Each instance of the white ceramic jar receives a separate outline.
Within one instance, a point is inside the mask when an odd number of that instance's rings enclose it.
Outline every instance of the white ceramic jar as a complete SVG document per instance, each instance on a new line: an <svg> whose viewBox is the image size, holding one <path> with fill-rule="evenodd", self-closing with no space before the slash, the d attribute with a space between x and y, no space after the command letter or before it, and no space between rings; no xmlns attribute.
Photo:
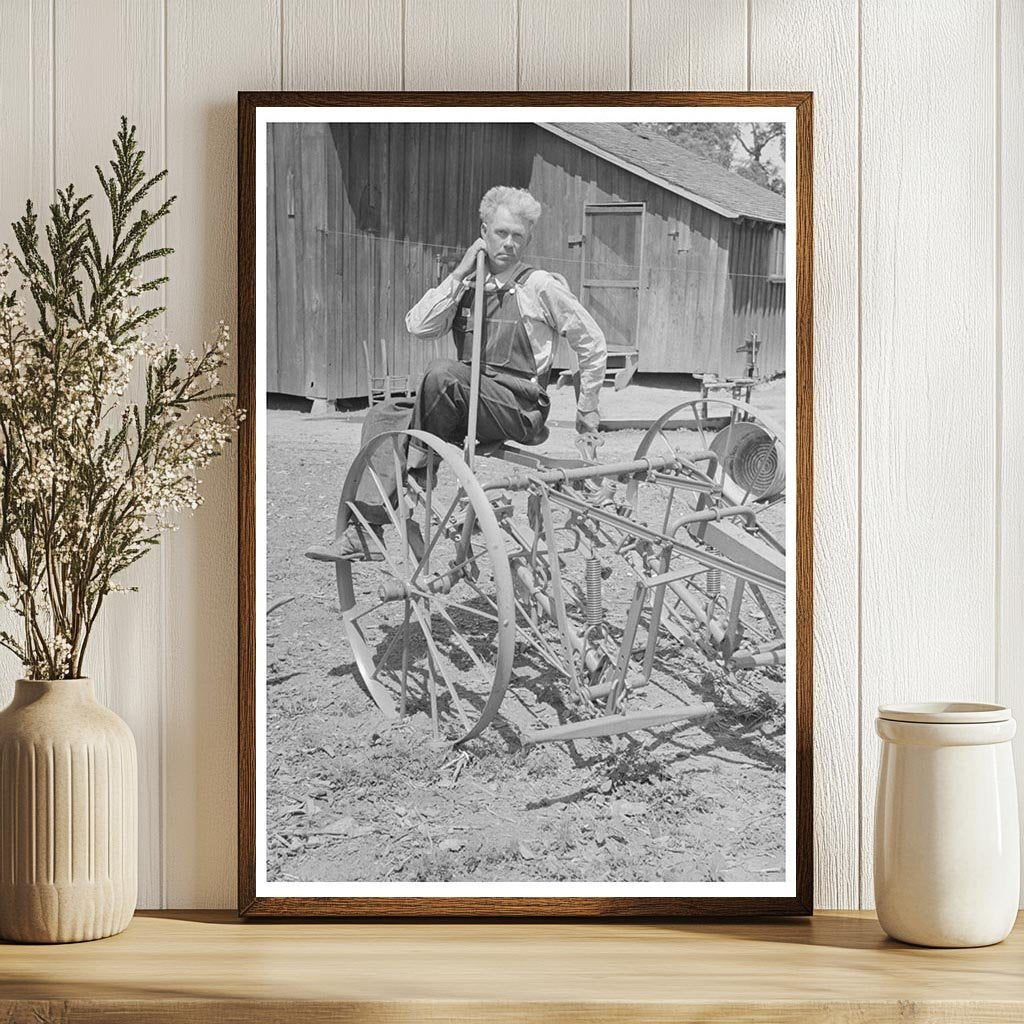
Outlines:
<svg viewBox="0 0 1024 1024"><path fill-rule="evenodd" d="M880 706L876 729L883 742L875 814L874 885L877 914L881 926L893 938L918 945L938 947L986 946L1006 938L1015 922L1019 898L1019 840L1016 789L1011 744L1017 726L1006 706L956 702Z"/></svg>

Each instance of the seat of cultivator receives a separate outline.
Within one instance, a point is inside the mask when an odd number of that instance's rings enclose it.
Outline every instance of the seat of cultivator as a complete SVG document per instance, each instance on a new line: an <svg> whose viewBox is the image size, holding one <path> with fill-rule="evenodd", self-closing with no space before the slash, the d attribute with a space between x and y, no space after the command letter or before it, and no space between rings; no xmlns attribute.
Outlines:
<svg viewBox="0 0 1024 1024"><path fill-rule="evenodd" d="M498 441L476 445L476 454L484 456L493 456L505 451L516 451L515 447L509 447L508 442ZM546 424L542 424L539 430L528 439L517 443L526 447L537 447L547 442L550 437L550 431Z"/></svg>

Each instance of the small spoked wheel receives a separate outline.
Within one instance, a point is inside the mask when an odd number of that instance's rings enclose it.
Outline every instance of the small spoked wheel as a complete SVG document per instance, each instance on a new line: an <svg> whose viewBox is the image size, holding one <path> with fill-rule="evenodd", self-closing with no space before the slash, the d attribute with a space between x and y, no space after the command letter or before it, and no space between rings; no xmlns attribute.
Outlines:
<svg viewBox="0 0 1024 1024"><path fill-rule="evenodd" d="M372 560L337 562L337 582L344 628L363 682L376 704L388 718L423 712L430 717L435 736L458 745L478 735L496 716L509 681L515 646L515 614L512 579L501 530L488 498L456 448L423 431L399 431L378 435L366 444L355 459L345 480L338 512L338 533L355 523L361 530ZM428 452L428 467L405 475L404 451L411 438Z"/></svg>
<svg viewBox="0 0 1024 1024"><path fill-rule="evenodd" d="M686 550L666 546L648 566L672 582L657 588L653 596L653 626L670 635L697 637L710 665L723 669L737 700L748 701L761 693L764 674L775 675L785 663L786 496L785 491L785 449L781 435L748 404L725 398L708 398L684 403L664 413L646 433L637 451L637 458L675 456L675 465L651 474L647 482L633 485L631 498L638 513L663 532L683 542Z"/></svg>
<svg viewBox="0 0 1024 1024"><path fill-rule="evenodd" d="M693 509L727 505L752 506L757 513L785 499L785 449L781 434L750 405L732 399L709 398L684 403L666 411L648 430L637 449L636 457L677 456L678 463L661 482L673 491L675 499Z"/></svg>

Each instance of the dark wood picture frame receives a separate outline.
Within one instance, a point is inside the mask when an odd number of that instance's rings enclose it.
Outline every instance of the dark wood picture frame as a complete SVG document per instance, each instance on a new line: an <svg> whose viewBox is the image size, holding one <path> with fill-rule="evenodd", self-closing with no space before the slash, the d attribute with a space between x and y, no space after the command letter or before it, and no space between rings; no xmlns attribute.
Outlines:
<svg viewBox="0 0 1024 1024"><path fill-rule="evenodd" d="M239 436L238 491L239 566L238 587L238 895L240 916L424 917L671 917L811 914L813 905L812 768L812 518L813 496L812 427L812 228L812 94L808 92L565 92L489 93L369 92L363 93L239 92L238 99L238 402L245 409L256 410L257 306L256 234L257 110L262 107L416 107L433 106L514 107L546 106L643 107L795 107L796 137L788 156L795 162L796 202L796 379L793 385L796 408L796 609L788 617L796 629L795 786L795 895L782 897L472 897L286 897L257 896L256 577L256 445L255 416L246 417Z"/></svg>

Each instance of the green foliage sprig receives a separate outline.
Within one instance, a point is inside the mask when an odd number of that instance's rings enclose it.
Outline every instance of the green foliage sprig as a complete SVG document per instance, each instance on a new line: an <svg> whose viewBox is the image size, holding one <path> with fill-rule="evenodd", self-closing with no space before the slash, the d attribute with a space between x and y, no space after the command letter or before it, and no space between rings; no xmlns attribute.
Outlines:
<svg viewBox="0 0 1024 1024"><path fill-rule="evenodd" d="M95 167L110 212L111 242L103 245L87 208L92 196L77 196L72 185L57 192L41 244L38 219L31 203L13 227L20 254L0 247L0 565L0 598L21 620L20 636L0 629L0 644L18 655L31 679L80 677L88 642L106 594L122 589L114 578L156 544L162 531L176 528L172 514L199 506L198 471L224 450L242 417L231 394L220 391L218 371L227 362L228 330L222 323L215 340L186 355L167 342L148 339L146 327L165 307L143 305L139 296L157 290L168 278L143 279L146 265L173 252L168 247L145 249L148 232L170 211L174 196L150 210L141 205L167 171L147 177L134 128L122 117L108 176ZM23 294L27 288L36 310L30 321ZM24 279L14 286L14 270ZM212 413L196 408L211 403Z"/></svg>

